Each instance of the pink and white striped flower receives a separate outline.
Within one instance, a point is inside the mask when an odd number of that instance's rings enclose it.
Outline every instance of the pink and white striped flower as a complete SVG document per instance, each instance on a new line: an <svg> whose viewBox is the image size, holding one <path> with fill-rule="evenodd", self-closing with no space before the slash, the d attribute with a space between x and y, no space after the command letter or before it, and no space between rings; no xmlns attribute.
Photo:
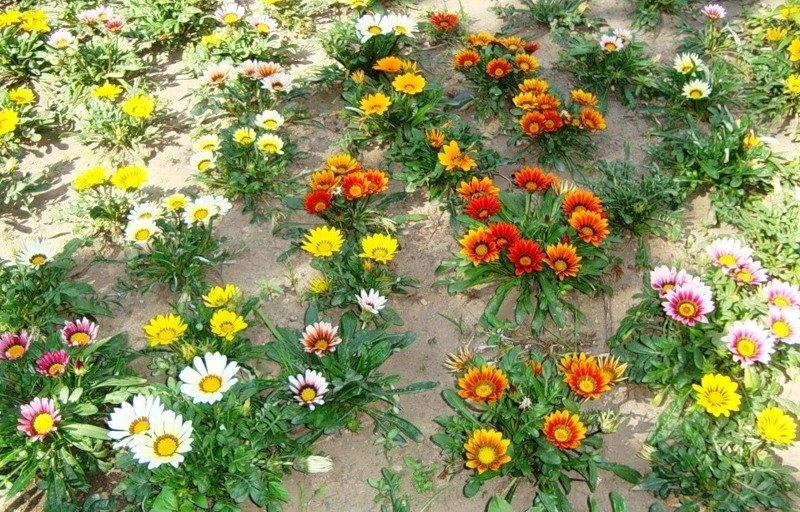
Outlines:
<svg viewBox="0 0 800 512"><path fill-rule="evenodd" d="M769 305L781 309L787 308L792 309L800 309L800 287L785 282L777 279L773 279L766 284L762 289L762 294Z"/></svg>
<svg viewBox="0 0 800 512"><path fill-rule="evenodd" d="M726 14L726 10L722 6L718 4L708 4L701 9L701 14L710 20L717 20L725 18Z"/></svg>
<svg viewBox="0 0 800 512"><path fill-rule="evenodd" d="M711 290L707 285L694 281L690 281L668 292L662 305L665 312L669 317L688 326L693 326L697 323L707 323L708 319L706 315L715 309Z"/></svg>
<svg viewBox="0 0 800 512"><path fill-rule="evenodd" d="M711 258L713 266L729 271L750 260L752 256L752 250L743 244L738 240L727 237L714 240L705 250Z"/></svg>
<svg viewBox="0 0 800 512"><path fill-rule="evenodd" d="M11 332L4 332L0 334L0 360L17 360L24 356L30 345L30 338L25 330L22 330L17 333Z"/></svg>
<svg viewBox="0 0 800 512"><path fill-rule="evenodd" d="M276 20L265 14L255 14L249 17L248 22L252 29L261 34L265 34L273 32L278 29L278 24Z"/></svg>
<svg viewBox="0 0 800 512"><path fill-rule="evenodd" d="M762 266L760 262L756 260L749 260L739 265L730 272L733 279L740 283L750 285L757 285L766 282L769 278L767 271Z"/></svg>
<svg viewBox="0 0 800 512"><path fill-rule="evenodd" d="M604 34L600 39L599 45L602 50L607 53L611 53L619 51L624 48L624 43L623 39L615 35L611 34Z"/></svg>
<svg viewBox="0 0 800 512"><path fill-rule="evenodd" d="M302 405L308 406L310 410L314 410L316 405L320 405L324 404L323 396L328 390L328 383L322 374L313 370L307 369L304 374L299 374L288 378L290 389L294 395L296 400Z"/></svg>
<svg viewBox="0 0 800 512"><path fill-rule="evenodd" d="M330 323L326 322L316 322L316 323L306 326L301 339L305 352L310 353L314 353L319 356L323 356L328 353L336 350L336 346L343 341L337 334L338 330L338 326L334 326Z"/></svg>
<svg viewBox="0 0 800 512"><path fill-rule="evenodd" d="M781 342L789 344L800 344L800 312L796 309L770 307L768 316L765 319L771 335Z"/></svg>
<svg viewBox="0 0 800 512"><path fill-rule="evenodd" d="M26 434L34 441L43 441L46 437L57 429L57 425L61 420L61 415L54 402L51 398L44 398L36 397L30 403L20 406L20 416L18 419L18 430Z"/></svg>
<svg viewBox="0 0 800 512"><path fill-rule="evenodd" d="M278 92L286 92L291 90L293 86L293 80L289 74L285 72L276 73L261 80L262 86L269 91Z"/></svg>
<svg viewBox="0 0 800 512"><path fill-rule="evenodd" d="M64 374L69 363L69 356L65 350L57 350L43 353L35 362L35 368L38 373L47 377L56 377Z"/></svg>
<svg viewBox="0 0 800 512"><path fill-rule="evenodd" d="M650 273L650 285L652 289L658 292L661 298L666 297L667 293L679 286L691 281L695 281L700 282L699 279L689 274L683 269L679 270L673 267L669 267L663 265L654 268Z"/></svg>
<svg viewBox="0 0 800 512"><path fill-rule="evenodd" d="M755 321L751 320L735 321L729 328L728 334L722 337L722 340L733 355L733 359L738 362L744 367L749 366L756 362L768 363L774 350L774 339L764 327Z"/></svg>
<svg viewBox="0 0 800 512"><path fill-rule="evenodd" d="M219 85L225 82L230 77L236 73L236 71L230 63L225 61L219 63L215 63L208 66L203 73L203 78L209 85Z"/></svg>
<svg viewBox="0 0 800 512"><path fill-rule="evenodd" d="M60 332L61 338L64 343L70 346L79 347L93 344L97 340L98 334L98 327L95 323L84 317L84 318L74 321L66 321Z"/></svg>
<svg viewBox="0 0 800 512"><path fill-rule="evenodd" d="M214 13L214 16L216 20L223 24L228 25L235 23L242 19L245 13L244 7L234 2L226 2L219 7Z"/></svg>

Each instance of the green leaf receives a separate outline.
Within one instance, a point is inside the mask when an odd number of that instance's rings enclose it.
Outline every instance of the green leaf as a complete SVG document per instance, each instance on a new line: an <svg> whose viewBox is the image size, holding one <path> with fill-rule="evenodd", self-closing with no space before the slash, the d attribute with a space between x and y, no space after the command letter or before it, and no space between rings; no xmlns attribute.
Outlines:
<svg viewBox="0 0 800 512"><path fill-rule="evenodd" d="M158 496L154 500L150 509L150 512L178 512L178 500L174 491L169 487L165 487Z"/></svg>
<svg viewBox="0 0 800 512"><path fill-rule="evenodd" d="M72 423L74 424L69 424L62 427L63 431L71 434L78 438L88 438L102 440L108 440L108 431L104 428L88 424Z"/></svg>
<svg viewBox="0 0 800 512"><path fill-rule="evenodd" d="M486 512L514 512L513 508L508 502L501 498L496 496L489 501L488 506Z"/></svg>
<svg viewBox="0 0 800 512"><path fill-rule="evenodd" d="M607 461L602 461L597 465L604 470L610 471L619 477L632 484L637 484L642 480L642 475L634 469L626 465Z"/></svg>

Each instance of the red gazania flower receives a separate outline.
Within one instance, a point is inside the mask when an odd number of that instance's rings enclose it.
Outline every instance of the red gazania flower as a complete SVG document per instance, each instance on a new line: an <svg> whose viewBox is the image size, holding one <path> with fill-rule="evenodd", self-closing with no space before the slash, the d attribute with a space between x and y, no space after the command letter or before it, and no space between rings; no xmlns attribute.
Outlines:
<svg viewBox="0 0 800 512"><path fill-rule="evenodd" d="M485 195L473 198L466 204L465 213L475 220L485 220L499 212L502 208L502 204L496 196L492 195Z"/></svg>
<svg viewBox="0 0 800 512"><path fill-rule="evenodd" d="M541 113L544 117L543 126L543 130L546 132L554 132L559 130L564 124L563 120L558 113L554 110L545 110Z"/></svg>
<svg viewBox="0 0 800 512"><path fill-rule="evenodd" d="M389 179L388 175L384 171L376 169L370 169L364 172L364 177L367 184L367 193L371 195L385 191L388 187Z"/></svg>
<svg viewBox="0 0 800 512"><path fill-rule="evenodd" d="M455 54L454 59L454 67L457 69L468 69L473 67L479 63L481 59L481 55L472 50L462 50Z"/></svg>
<svg viewBox="0 0 800 512"><path fill-rule="evenodd" d="M533 53L537 51L540 47L539 43L534 41L531 41L526 43L523 48L526 53Z"/></svg>
<svg viewBox="0 0 800 512"><path fill-rule="evenodd" d="M576 276L580 269L580 265L581 257L577 255L577 251L575 247L569 244L559 243L560 244L547 246L546 251L547 256L544 261L555 273L558 279L562 280L566 277L572 277Z"/></svg>
<svg viewBox="0 0 800 512"><path fill-rule="evenodd" d="M547 440L557 448L562 450L578 448L586 435L586 427L580 420L579 414L572 414L566 410L555 411L544 418L544 422L542 430Z"/></svg>
<svg viewBox="0 0 800 512"><path fill-rule="evenodd" d="M598 247L602 241L610 232L608 225L608 220L604 218L598 213L590 211L576 211L570 216L569 223L576 231L579 237L585 242Z"/></svg>
<svg viewBox="0 0 800 512"><path fill-rule="evenodd" d="M366 196L368 193L368 184L365 178L365 173L358 171L345 175L342 181L342 189L346 199L350 201Z"/></svg>
<svg viewBox="0 0 800 512"><path fill-rule="evenodd" d="M499 249L503 249L515 243L520 237L520 231L518 227L508 222L498 222L488 227L490 233Z"/></svg>
<svg viewBox="0 0 800 512"><path fill-rule="evenodd" d="M495 186L490 178L486 177L479 179L476 177L472 177L471 181L462 181L459 185L457 191L461 197L469 201L475 198L486 195L499 196L500 190Z"/></svg>
<svg viewBox="0 0 800 512"><path fill-rule="evenodd" d="M433 12L427 17L432 26L441 31L451 31L458 27L459 23L459 18L457 14L449 12Z"/></svg>
<svg viewBox="0 0 800 512"><path fill-rule="evenodd" d="M566 217L571 217L573 213L583 211L591 211L602 215L604 211L600 200L595 194L588 190L579 188L567 192L562 202L562 208Z"/></svg>
<svg viewBox="0 0 800 512"><path fill-rule="evenodd" d="M538 243L532 240L524 239L519 239L510 246L508 257L515 267L515 274L518 276L541 270L545 255Z"/></svg>
<svg viewBox="0 0 800 512"><path fill-rule="evenodd" d="M304 200L304 206L306 211L311 214L318 214L328 210L331 204L332 196L328 190L311 190L306 196Z"/></svg>
<svg viewBox="0 0 800 512"><path fill-rule="evenodd" d="M530 137L534 138L544 133L544 123L546 119L542 113L537 111L531 111L524 114L520 120L520 126L523 132Z"/></svg>
<svg viewBox="0 0 800 512"><path fill-rule="evenodd" d="M538 167L524 167L513 174L514 183L519 187L529 192L543 191L555 184L558 178L553 174L549 173Z"/></svg>
<svg viewBox="0 0 800 512"><path fill-rule="evenodd" d="M506 59L502 58L497 58L491 60L487 63L486 70L487 75L498 80L504 77L509 74L512 70L512 66Z"/></svg>
<svg viewBox="0 0 800 512"><path fill-rule="evenodd" d="M600 369L595 359L592 358L577 362L572 367L570 372L565 374L564 379L572 391L581 398L598 399L603 392L610 390L610 377Z"/></svg>
<svg viewBox="0 0 800 512"><path fill-rule="evenodd" d="M461 252L469 261L476 265L486 262L496 261L499 257L499 250L488 229L472 229L458 242L462 247Z"/></svg>

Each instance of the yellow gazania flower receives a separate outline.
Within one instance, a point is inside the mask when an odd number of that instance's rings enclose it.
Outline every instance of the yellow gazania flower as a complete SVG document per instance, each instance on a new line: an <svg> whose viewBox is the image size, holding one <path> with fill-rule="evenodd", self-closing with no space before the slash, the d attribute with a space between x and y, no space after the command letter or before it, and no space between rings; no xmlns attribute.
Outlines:
<svg viewBox="0 0 800 512"><path fill-rule="evenodd" d="M738 384L729 377L721 374L707 374L702 377L700 384L693 384L693 388L696 393L696 397L697 403L701 406L709 413L717 417L721 415L730 416L731 411L737 411L740 409L741 397L737 392Z"/></svg>
<svg viewBox="0 0 800 512"><path fill-rule="evenodd" d="M232 284L227 284L223 286L215 286L211 288L207 294L202 296L205 307L216 308L226 306L236 301L241 294L240 288Z"/></svg>
<svg viewBox="0 0 800 512"><path fill-rule="evenodd" d="M790 44L787 48L787 52L789 53L789 57L790 61L795 62L800 61L800 38L794 38Z"/></svg>
<svg viewBox="0 0 800 512"><path fill-rule="evenodd" d="M507 451L510 444L510 440L504 439L502 433L493 429L479 429L472 432L469 438L464 445L466 456L466 468L475 469L479 475L488 470L496 471L504 464L511 461L511 457L507 455Z"/></svg>
<svg viewBox="0 0 800 512"><path fill-rule="evenodd" d="M305 251L316 257L330 257L341 249L344 243L344 239L340 230L334 227L320 226L309 230L305 236L305 240L301 247Z"/></svg>
<svg viewBox="0 0 800 512"><path fill-rule="evenodd" d="M242 145L249 145L253 143L256 139L256 133L254 129L250 128L238 128L234 133L232 137L235 142Z"/></svg>
<svg viewBox="0 0 800 512"><path fill-rule="evenodd" d="M778 42L784 38L788 33L787 29L778 27L769 27L765 32L764 36L766 41L772 43Z"/></svg>
<svg viewBox="0 0 800 512"><path fill-rule="evenodd" d="M35 94L33 90L27 87L22 86L12 89L8 92L8 98L13 102L20 105L31 104L35 99Z"/></svg>
<svg viewBox="0 0 800 512"><path fill-rule="evenodd" d="M178 211L183 210L188 203L190 199L184 194L177 193L171 195L164 198L164 204L167 209L171 211Z"/></svg>
<svg viewBox="0 0 800 512"><path fill-rule="evenodd" d="M146 169L142 167L134 165L119 167L111 176L110 181L113 186L121 190L133 190L141 188L148 178L148 173Z"/></svg>
<svg viewBox="0 0 800 512"><path fill-rule="evenodd" d="M0 135L5 135L5 134L13 132L16 128L19 122L19 116L15 110L9 108L4 109L0 110Z"/></svg>
<svg viewBox="0 0 800 512"><path fill-rule="evenodd" d="M4 12L0 12L0 28L14 25L20 22L21 16L21 11L17 9L12 9Z"/></svg>
<svg viewBox="0 0 800 512"><path fill-rule="evenodd" d="M214 47L218 45L223 41L224 37L224 31L216 31L211 34L206 35L201 37L200 42L201 45L210 47Z"/></svg>
<svg viewBox="0 0 800 512"><path fill-rule="evenodd" d="M375 115L382 116L388 109L391 104L390 98L382 92L376 92L378 93L371 94L363 98L360 103L360 109L363 111L364 115Z"/></svg>
<svg viewBox="0 0 800 512"><path fill-rule="evenodd" d="M359 70L355 71L350 74L350 78L354 83L358 84L362 84L365 80L365 72L362 70Z"/></svg>
<svg viewBox="0 0 800 512"><path fill-rule="evenodd" d="M91 95L98 99L103 99L111 101L115 100L123 91L122 87L113 83L105 82L103 85L96 86L91 89Z"/></svg>
<svg viewBox="0 0 800 512"><path fill-rule="evenodd" d="M398 249L398 239L381 233L370 235L361 239L361 247L362 251L359 255L360 257L377 261L385 264L393 260Z"/></svg>
<svg viewBox="0 0 800 512"><path fill-rule="evenodd" d="M796 437L797 425L794 419L782 409L778 407L771 406L763 409L756 417L756 432L759 437L770 443L786 445L791 444L795 441Z"/></svg>
<svg viewBox="0 0 800 512"><path fill-rule="evenodd" d="M422 92L426 84L426 80L423 76L413 73L406 73L399 75L392 81L392 85L396 91L411 95L414 95Z"/></svg>
<svg viewBox="0 0 800 512"><path fill-rule="evenodd" d="M213 315L210 322L212 333L229 341L233 340L237 333L247 328L248 326L243 317L232 311L224 309L218 309Z"/></svg>
<svg viewBox="0 0 800 512"><path fill-rule="evenodd" d="M800 74L796 73L791 75L786 79L785 84L787 93L795 95L800 94ZM0 133L2 133L1 129Z"/></svg>
<svg viewBox="0 0 800 512"><path fill-rule="evenodd" d="M311 280L308 285L308 289L312 294L319 295L325 294L330 288L330 282L325 276L321 275L315 275Z"/></svg>
<svg viewBox="0 0 800 512"><path fill-rule="evenodd" d="M751 130L743 137L742 142L742 146L746 149L750 149L758 147L762 145L761 139Z"/></svg>
<svg viewBox="0 0 800 512"><path fill-rule="evenodd" d="M256 144L259 150L268 154L283 154L284 141L279 136L272 134L263 134L257 139Z"/></svg>
<svg viewBox="0 0 800 512"><path fill-rule="evenodd" d="M123 112L131 117L143 119L150 117L155 109L155 101L149 96L142 94L138 94L128 98L122 102L121 107Z"/></svg>
<svg viewBox="0 0 800 512"><path fill-rule="evenodd" d="M21 13L20 20L20 27L23 31L30 32L46 32L50 30L48 22L48 17L45 11L39 10L29 10Z"/></svg>
<svg viewBox="0 0 800 512"><path fill-rule="evenodd" d="M142 327L150 346L170 345L182 337L188 327L179 315L169 314L167 315L158 315L150 320L147 324Z"/></svg>
<svg viewBox="0 0 800 512"><path fill-rule="evenodd" d="M95 187L102 184L106 181L108 172L106 168L101 166L95 166L85 170L76 176L72 183L73 188L77 191L83 191L87 189Z"/></svg>
<svg viewBox="0 0 800 512"><path fill-rule="evenodd" d="M780 17L785 20L789 20L795 15L800 14L800 6L790 5L786 5L779 10Z"/></svg>

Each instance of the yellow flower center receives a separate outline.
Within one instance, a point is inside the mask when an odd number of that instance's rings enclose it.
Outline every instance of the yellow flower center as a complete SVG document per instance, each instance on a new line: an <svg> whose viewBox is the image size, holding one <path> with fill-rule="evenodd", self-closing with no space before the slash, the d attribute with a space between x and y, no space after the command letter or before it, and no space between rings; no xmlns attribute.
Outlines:
<svg viewBox="0 0 800 512"><path fill-rule="evenodd" d="M130 425L129 429L129 433L133 435L138 435L150 429L150 423L148 417L141 417L134 420Z"/></svg>
<svg viewBox="0 0 800 512"><path fill-rule="evenodd" d="M665 284L662 286L662 290L665 294L666 293L670 291L675 288L675 285L671 283L667 284Z"/></svg>
<svg viewBox="0 0 800 512"><path fill-rule="evenodd" d="M681 301L678 306L677 310L680 315L684 317L693 317L697 312L697 307L695 303L691 301Z"/></svg>
<svg viewBox="0 0 800 512"><path fill-rule="evenodd" d="M311 402L316 398L317 394L316 390L311 387L305 387L300 391L299 395L302 400L306 402Z"/></svg>
<svg viewBox="0 0 800 512"><path fill-rule="evenodd" d="M582 377L578 380L578 387L582 392L586 393L590 393L595 391L597 386L595 380L590 377L586 376Z"/></svg>
<svg viewBox="0 0 800 512"><path fill-rule="evenodd" d="M349 191L351 196L355 198L358 198L362 196L363 192L363 190L361 186L357 185L353 185L350 189Z"/></svg>
<svg viewBox="0 0 800 512"><path fill-rule="evenodd" d="M582 228L581 229L581 233L587 236L592 236L594 235L594 231L591 227L587 226Z"/></svg>
<svg viewBox="0 0 800 512"><path fill-rule="evenodd" d="M144 228L137 230L134 234L134 239L137 241L145 241L149 239L151 234L149 230Z"/></svg>
<svg viewBox="0 0 800 512"><path fill-rule="evenodd" d="M60 363L54 363L48 367L47 371L50 376L54 376L59 375L63 373L65 369L65 365L64 365Z"/></svg>
<svg viewBox="0 0 800 512"><path fill-rule="evenodd" d="M155 454L161 457L169 457L175 454L178 448L178 438L169 434L159 436L155 441L154 448Z"/></svg>
<svg viewBox="0 0 800 512"><path fill-rule="evenodd" d="M384 258L388 256L388 251L384 248L376 248L372 250L372 255L375 259L379 259Z"/></svg>
<svg viewBox="0 0 800 512"><path fill-rule="evenodd" d="M209 212L206 208L196 209L193 215L194 219L197 220L202 220L209 216Z"/></svg>
<svg viewBox="0 0 800 512"><path fill-rule="evenodd" d="M772 302L775 306L782 308L790 306L790 302L786 297L782 296L777 296L773 297Z"/></svg>
<svg viewBox="0 0 800 512"><path fill-rule="evenodd" d="M753 278L753 274L750 272L746 270L742 269L743 270L739 270L736 274L737 279L745 283L749 283L751 282Z"/></svg>
<svg viewBox="0 0 800 512"><path fill-rule="evenodd" d="M219 329L223 332L227 334L234 332L235 327L232 321L224 321L219 324Z"/></svg>
<svg viewBox="0 0 800 512"><path fill-rule="evenodd" d="M611 42L607 42L609 43L605 43L604 47L606 51L615 51L617 47L615 43Z"/></svg>
<svg viewBox="0 0 800 512"><path fill-rule="evenodd" d="M491 383L487 382L483 382L475 387L475 395L481 398L485 398L491 395L495 390L495 386Z"/></svg>
<svg viewBox="0 0 800 512"><path fill-rule="evenodd" d="M480 463L484 465L489 465L496 461L497 457L496 451L493 447L489 446L484 446L479 449L477 454L477 458Z"/></svg>
<svg viewBox="0 0 800 512"><path fill-rule="evenodd" d="M531 264L532 262L531 258L527 256L522 256L519 261L519 263L523 266L527 266Z"/></svg>
<svg viewBox="0 0 800 512"><path fill-rule="evenodd" d="M488 253L488 249L487 245L483 244L480 244L475 247L474 251L476 255L480 256L484 256Z"/></svg>
<svg viewBox="0 0 800 512"><path fill-rule="evenodd" d="M173 328L167 327L161 329L156 336L160 341L165 342L169 342L173 340L178 336L176 332Z"/></svg>
<svg viewBox="0 0 800 512"><path fill-rule="evenodd" d="M567 427L562 425L555 428L553 432L553 437L559 442L565 442L569 439L571 435L571 430Z"/></svg>
<svg viewBox="0 0 800 512"><path fill-rule="evenodd" d="M321 339L317 339L314 343L314 348L317 350L323 351L328 349L329 345L329 341L323 338L319 338Z"/></svg>
<svg viewBox="0 0 800 512"><path fill-rule="evenodd" d="M703 92L699 89L693 89L689 91L689 94L690 98L694 99L698 99L702 98L703 94Z"/></svg>
<svg viewBox="0 0 800 512"><path fill-rule="evenodd" d="M207 375L200 380L199 386L200 390L206 393L216 393L222 386L222 380L220 376L214 375Z"/></svg>
<svg viewBox="0 0 800 512"><path fill-rule="evenodd" d="M377 25L372 25L374 26L370 26L367 30L370 34L374 35L378 35L382 33L382 31L381 27Z"/></svg>
<svg viewBox="0 0 800 512"><path fill-rule="evenodd" d="M720 265L728 267L733 266L736 264L736 259L733 255L729 254L723 254L718 258L718 262Z"/></svg>
<svg viewBox="0 0 800 512"><path fill-rule="evenodd" d="M80 332L76 332L71 335L69 339L72 345L86 345L92 338L85 332Z"/></svg>
<svg viewBox="0 0 800 512"><path fill-rule="evenodd" d="M203 171L207 170L210 166L212 161L208 160L203 160L199 162L197 166L198 170Z"/></svg>
<svg viewBox="0 0 800 512"><path fill-rule="evenodd" d="M717 390L713 390L707 393L707 400L709 404L713 407L718 407L724 404L725 400L725 397L723 393Z"/></svg>
<svg viewBox="0 0 800 512"><path fill-rule="evenodd" d="M16 344L11 346L6 350L5 354L8 359L13 360L18 359L23 356L25 352L25 348L22 345Z"/></svg>
<svg viewBox="0 0 800 512"><path fill-rule="evenodd" d="M270 28L268 24L262 23L258 23L256 26L256 30L260 33L265 33L269 32Z"/></svg>
<svg viewBox="0 0 800 512"><path fill-rule="evenodd" d="M238 15L234 13L228 13L223 16L223 23L228 24L235 23L238 19Z"/></svg>
<svg viewBox="0 0 800 512"><path fill-rule="evenodd" d="M683 63L681 67L681 73L683 74L687 74L693 70L694 68L694 64L692 63Z"/></svg>
<svg viewBox="0 0 800 512"><path fill-rule="evenodd" d="M32 423L33 430L40 435L46 434L52 431L55 423L53 417L50 413L44 412L36 415Z"/></svg>
<svg viewBox="0 0 800 512"><path fill-rule="evenodd" d="M558 260L554 263L554 267L557 272L562 272L566 270L567 268L567 263L563 260Z"/></svg>
<svg viewBox="0 0 800 512"><path fill-rule="evenodd" d="M398 35L405 35L407 32L406 28L398 25L394 27L394 32Z"/></svg>
<svg viewBox="0 0 800 512"><path fill-rule="evenodd" d="M756 353L757 347L756 343L752 339L748 338L741 338L737 343L736 347L738 354L744 357L751 357Z"/></svg>
<svg viewBox="0 0 800 512"><path fill-rule="evenodd" d="M326 241L322 241L317 244L317 252L321 253L325 253L330 252L333 250L333 246L330 242Z"/></svg>
<svg viewBox="0 0 800 512"><path fill-rule="evenodd" d="M777 337L783 338L789 336L791 332L790 328L787 322L779 320L772 323L771 330Z"/></svg>
<svg viewBox="0 0 800 512"><path fill-rule="evenodd" d="M36 254L31 257L29 261L32 265L36 266L40 266L46 263L47 259L45 255L40 254Z"/></svg>

